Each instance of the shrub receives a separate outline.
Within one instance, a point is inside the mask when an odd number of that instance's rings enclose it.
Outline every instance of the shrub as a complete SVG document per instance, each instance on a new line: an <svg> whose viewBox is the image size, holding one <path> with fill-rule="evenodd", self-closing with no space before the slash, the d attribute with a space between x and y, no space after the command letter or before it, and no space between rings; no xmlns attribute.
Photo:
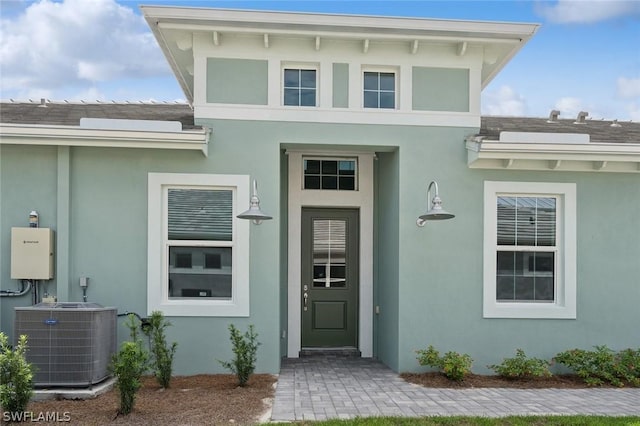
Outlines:
<svg viewBox="0 0 640 426"><path fill-rule="evenodd" d="M553 358L557 362L563 364L570 368L590 386L595 386L609 383L615 386L623 387L625 381L635 386L640 386L640 350L627 349L617 353L610 349L606 345L595 346L595 350L591 351L580 349L574 349L559 353Z"/></svg>
<svg viewBox="0 0 640 426"><path fill-rule="evenodd" d="M460 354L456 352L450 351L446 353L441 358L438 351L431 345L425 350L421 350L415 351L419 354L417 358L420 365L427 366L440 369L446 377L451 380L460 381L470 372L473 360L468 354Z"/></svg>
<svg viewBox="0 0 640 426"><path fill-rule="evenodd" d="M137 326L133 315L129 315L127 325L131 332L132 341L128 341L123 343L118 353L113 356L110 368L116 379L116 386L118 390L120 398L120 403L119 414L128 415L133 409L137 392L141 386L140 377L147 371L149 359L148 353L143 347L137 331Z"/></svg>
<svg viewBox="0 0 640 426"><path fill-rule="evenodd" d="M527 358L524 351L521 349L516 349L516 356L512 358L505 358L501 364L487 366L499 375L511 379L528 379L536 377L547 377L551 376L549 369L550 362L548 361L536 358Z"/></svg>
<svg viewBox="0 0 640 426"><path fill-rule="evenodd" d="M227 362L218 360L224 368L228 369L237 376L239 386L244 387L255 370L255 365L257 358L257 349L260 344L257 340L257 334L254 329L253 325L249 325L248 331L243 335L233 324L229 324L230 338L233 348L234 358L231 362Z"/></svg>
<svg viewBox="0 0 640 426"><path fill-rule="evenodd" d="M26 360L27 342L27 335L20 336L16 347L12 349L8 342L8 338L4 333L0 332L0 404L4 410L10 413L15 413L24 412L30 399L33 394L33 366Z"/></svg>
<svg viewBox="0 0 640 426"><path fill-rule="evenodd" d="M149 318L149 326L143 330L150 338L150 348L152 356L151 366L154 370L154 374L158 383L164 388L168 388L170 384L172 372L172 365L174 356L177 346L175 342L170 345L166 342L165 329L172 324L164 318L162 312L154 310Z"/></svg>
<svg viewBox="0 0 640 426"><path fill-rule="evenodd" d="M636 350L632 349L625 349L618 353L619 367L621 376L633 386L640 387L640 349Z"/></svg>

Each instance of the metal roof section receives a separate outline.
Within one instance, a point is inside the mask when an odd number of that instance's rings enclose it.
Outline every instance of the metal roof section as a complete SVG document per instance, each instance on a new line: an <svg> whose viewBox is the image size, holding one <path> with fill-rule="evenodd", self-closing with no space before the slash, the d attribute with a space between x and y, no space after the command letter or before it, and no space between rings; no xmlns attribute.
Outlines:
<svg viewBox="0 0 640 426"><path fill-rule="evenodd" d="M450 20L375 16L240 10L185 7L141 6L142 12L190 103L193 102L193 71L194 67L193 34L209 34L213 46L224 42L224 34L239 34L259 36L268 49L270 36L291 37L309 39L310 48L319 49L324 39L356 40L361 42L365 52L371 42L407 42L407 54L416 54L421 43L451 45L460 56L472 45L483 49L482 85L483 89L537 31L539 24Z"/></svg>
<svg viewBox="0 0 640 426"><path fill-rule="evenodd" d="M30 103L0 103L0 144L107 147L157 149L197 150L208 156L208 144L212 133L210 129L194 126L191 108L187 105L141 104L119 104L53 103L42 100L40 104Z"/></svg>
<svg viewBox="0 0 640 426"><path fill-rule="evenodd" d="M558 119L559 112L553 110L548 119L540 118L506 117L482 117L480 130L477 134L469 136L466 141L466 147L468 151L468 164L469 168L493 169L538 170L640 173L640 123L585 119L589 114L581 110L576 119Z"/></svg>

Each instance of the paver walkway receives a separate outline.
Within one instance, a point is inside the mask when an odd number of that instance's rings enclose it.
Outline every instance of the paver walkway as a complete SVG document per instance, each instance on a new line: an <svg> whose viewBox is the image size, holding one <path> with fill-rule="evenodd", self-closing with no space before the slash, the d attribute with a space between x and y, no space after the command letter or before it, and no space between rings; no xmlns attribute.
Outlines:
<svg viewBox="0 0 640 426"><path fill-rule="evenodd" d="M577 414L600 415L640 415L640 388L602 389L537 389L533 390L486 388L468 389L449 389L427 388L406 382L391 370L376 360L330 356L284 360L278 380L271 416L272 421L321 420L332 418L346 418L380 416L405 416L466 415L496 417L512 415L556 415Z"/></svg>

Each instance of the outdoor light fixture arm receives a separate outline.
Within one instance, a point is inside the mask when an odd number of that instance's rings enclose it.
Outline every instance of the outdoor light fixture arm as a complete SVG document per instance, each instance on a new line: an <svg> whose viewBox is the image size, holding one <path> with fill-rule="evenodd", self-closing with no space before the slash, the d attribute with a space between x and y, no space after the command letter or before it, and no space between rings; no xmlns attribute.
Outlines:
<svg viewBox="0 0 640 426"><path fill-rule="evenodd" d="M439 195L438 185L436 181L431 181L428 186L427 193L427 199L431 204L431 208L424 214L419 217L416 222L417 226L422 227L426 224L426 221L433 220L444 220L452 218L456 216L450 213L449 213L442 208L442 201ZM432 200L431 196L431 190L433 186L435 190L435 194Z"/></svg>
<svg viewBox="0 0 640 426"><path fill-rule="evenodd" d="M252 195L250 199L250 208L241 214L237 215L238 218L243 219L252 220L254 224L258 225L262 223L263 220L269 220L273 218L261 211L260 206L260 201L258 197L257 188L257 182L254 178L253 183L253 191Z"/></svg>

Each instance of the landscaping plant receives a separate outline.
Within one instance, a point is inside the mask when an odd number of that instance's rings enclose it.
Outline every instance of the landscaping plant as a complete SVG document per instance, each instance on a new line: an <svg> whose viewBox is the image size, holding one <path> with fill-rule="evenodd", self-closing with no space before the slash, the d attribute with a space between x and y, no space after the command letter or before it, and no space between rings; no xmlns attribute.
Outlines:
<svg viewBox="0 0 640 426"><path fill-rule="evenodd" d="M13 350L8 343L8 338L4 333L0 332L0 405L3 411L11 413L20 413L25 411L28 403L33 393L33 378L34 374L33 367L26 359L27 343L27 336L22 334L19 338L18 343Z"/></svg>
<svg viewBox="0 0 640 426"><path fill-rule="evenodd" d="M563 364L570 368L590 386L596 386L608 383L620 387L624 386L625 381L634 386L640 386L640 350L627 349L617 353L606 346L606 344L601 346L595 346L595 350L591 351L580 349L573 349L559 353L553 358L556 362Z"/></svg>
<svg viewBox="0 0 640 426"><path fill-rule="evenodd" d="M415 351L419 354L417 358L420 365L427 366L440 369L447 378L456 381L461 381L470 372L473 360L468 354L460 354L456 352L450 351L446 353L441 357L438 351L431 345L425 350L421 350Z"/></svg>
<svg viewBox="0 0 640 426"><path fill-rule="evenodd" d="M552 375L549 369L550 362L548 361L536 358L527 358L524 351L521 349L516 349L516 356L512 358L505 358L501 364L497 365L490 365L487 367L493 370L499 375L511 379L529 379L537 377L548 377Z"/></svg>
<svg viewBox="0 0 640 426"><path fill-rule="evenodd" d="M233 347L234 359L230 362L222 361L218 360L224 368L229 370L237 376L239 386L244 387L255 370L255 365L257 358L257 349L260 344L257 340L257 334L254 329L253 325L249 325L248 330L244 335L232 324L229 325L230 337Z"/></svg>
<svg viewBox="0 0 640 426"><path fill-rule="evenodd" d="M144 347L137 331L137 326L133 315L129 315L127 325L131 332L132 341L123 342L119 352L113 356L110 368L116 379L116 386L118 390L120 398L120 403L119 414L128 415L133 409L137 392L141 386L140 377L147 371L149 359L148 353Z"/></svg>
<svg viewBox="0 0 640 426"><path fill-rule="evenodd" d="M165 319L162 312L154 310L149 318L149 326L144 331L150 338L150 349L152 357L151 366L157 381L163 388L168 388L170 384L172 372L172 365L175 352L178 344L174 342L170 345L166 341L165 329L172 324Z"/></svg>

